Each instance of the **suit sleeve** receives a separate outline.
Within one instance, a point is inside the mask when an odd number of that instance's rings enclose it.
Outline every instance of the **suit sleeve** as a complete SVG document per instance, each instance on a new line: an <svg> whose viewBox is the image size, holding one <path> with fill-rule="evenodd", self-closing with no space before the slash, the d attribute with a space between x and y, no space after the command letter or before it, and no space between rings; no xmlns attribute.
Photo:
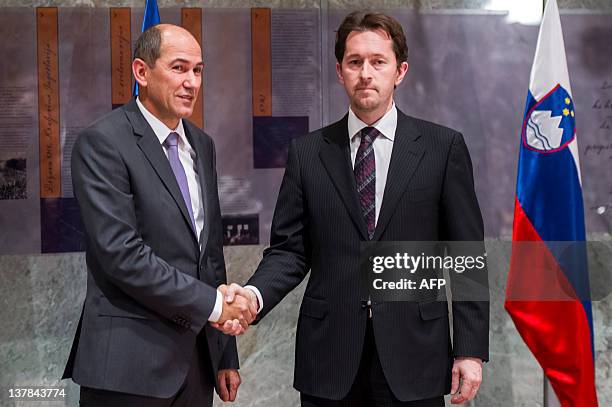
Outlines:
<svg viewBox="0 0 612 407"><path fill-rule="evenodd" d="M224 349L224 351L219 363L219 370L224 369L239 369L239 359L237 351L236 338L237 337L231 336L228 341Z"/></svg>
<svg viewBox="0 0 612 407"><path fill-rule="evenodd" d="M98 130L91 128L82 133L75 144L72 156L72 172L74 192L78 202L87 237L88 254L96 264L96 273L102 273L103 277L141 305L174 322L187 320L189 328L196 333L202 329L213 309L217 293L216 289L180 271L156 255L140 236L128 169L120 152L110 139Z"/></svg>
<svg viewBox="0 0 612 407"><path fill-rule="evenodd" d="M218 191L216 165L216 151L213 140L210 139L213 160L212 161L212 168L214 184L212 190L215 195L214 203L215 207L212 213L211 219L212 221L210 237L211 238L209 259L211 268L215 273L217 280L227 285L226 265L225 267L223 248L223 235L222 220L218 195ZM219 364L219 369L239 369L239 360L237 351L236 338L230 335Z"/></svg>
<svg viewBox="0 0 612 407"><path fill-rule="evenodd" d="M275 209L271 228L270 245L263 253L263 258L254 274L245 285L254 285L261 293L263 300L263 308L258 315L258 320L262 318L272 309L294 288L303 280L310 269L311 256L309 244L307 215L300 171L300 162L295 140L293 140L289 148L288 158Z"/></svg>
<svg viewBox="0 0 612 407"><path fill-rule="evenodd" d="M212 209L211 217L212 222L210 234L209 253L210 268L214 271L218 281L222 281L223 283L227 283L226 270L226 266L224 261L223 246L223 232L221 212L219 202L217 178L216 163L216 149L212 138L208 138L212 152L212 165L213 183L211 190L214 195L214 208L209 208L210 211Z"/></svg>
<svg viewBox="0 0 612 407"><path fill-rule="evenodd" d="M461 134L456 133L450 147L444 181L442 197L442 206L443 216L441 224L444 229L441 234L444 241L471 242L469 250L473 250L477 245L480 253L484 253L484 226L474 187L473 169L468 149ZM452 310L453 314L453 350L455 357L462 356L476 357L488 361L489 329L489 306L488 278L486 269L475 271L470 275L458 274L451 270L451 286L453 294Z"/></svg>

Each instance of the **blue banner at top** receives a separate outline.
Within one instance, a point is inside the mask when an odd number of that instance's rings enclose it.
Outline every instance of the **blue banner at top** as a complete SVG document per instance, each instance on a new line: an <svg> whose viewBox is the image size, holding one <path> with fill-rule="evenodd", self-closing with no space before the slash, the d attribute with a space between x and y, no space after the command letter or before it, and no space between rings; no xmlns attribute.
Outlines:
<svg viewBox="0 0 612 407"><path fill-rule="evenodd" d="M143 32L152 26L156 25L160 23L160 19L158 6L156 0L146 0L144 15L141 30ZM138 96L138 83L135 81L133 93L134 97Z"/></svg>

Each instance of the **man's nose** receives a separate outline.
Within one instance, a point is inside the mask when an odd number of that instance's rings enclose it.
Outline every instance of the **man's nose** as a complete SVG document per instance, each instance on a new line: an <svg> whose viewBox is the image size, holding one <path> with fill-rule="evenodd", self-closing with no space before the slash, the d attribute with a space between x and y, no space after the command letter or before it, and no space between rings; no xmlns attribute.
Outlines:
<svg viewBox="0 0 612 407"><path fill-rule="evenodd" d="M367 79L371 78L372 71L373 67L370 65L368 61L363 62L360 72L360 77L363 79Z"/></svg>
<svg viewBox="0 0 612 407"><path fill-rule="evenodd" d="M192 71L186 72L186 76L183 83L184 87L189 88L195 88L199 87L200 80L201 80L199 76L198 76Z"/></svg>

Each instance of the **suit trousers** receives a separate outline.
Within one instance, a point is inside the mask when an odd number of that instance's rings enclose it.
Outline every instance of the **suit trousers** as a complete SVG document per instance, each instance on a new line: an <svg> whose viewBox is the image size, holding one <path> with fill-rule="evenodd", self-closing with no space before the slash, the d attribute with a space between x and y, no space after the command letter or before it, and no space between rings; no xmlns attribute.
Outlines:
<svg viewBox="0 0 612 407"><path fill-rule="evenodd" d="M79 406L84 407L185 407L195 406L202 407L211 407L214 393L214 380L205 340L199 341L194 352L191 364L185 380L175 395L167 399L123 393L91 388L82 386L80 392L80 401Z"/></svg>
<svg viewBox="0 0 612 407"><path fill-rule="evenodd" d="M341 400L333 400L316 397L301 393L301 407L444 407L444 400L443 396L430 399L404 402L397 399L393 394L385 378L376 347L371 318L368 319L363 350L359 368L354 382L347 396Z"/></svg>

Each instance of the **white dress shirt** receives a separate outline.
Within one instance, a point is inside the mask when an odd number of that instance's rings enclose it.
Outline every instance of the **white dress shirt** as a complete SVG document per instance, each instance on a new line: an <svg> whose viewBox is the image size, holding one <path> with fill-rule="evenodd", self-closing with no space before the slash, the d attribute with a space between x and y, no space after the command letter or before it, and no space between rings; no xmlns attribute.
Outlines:
<svg viewBox="0 0 612 407"><path fill-rule="evenodd" d="M137 97L136 102L138 107L149 125L155 134L163 148L167 158L168 152L164 145L165 140L171 132L175 132L179 135L178 148L179 159L185 171L190 197L197 235L199 237L204 225L204 215L202 191L200 187L199 177L197 171L195 159L196 155L195 151L189 143L186 137L182 119L180 120L176 129L170 129L161 121L145 108L145 107ZM210 321L216 322L221 316L223 301L221 293L217 290L217 296L214 309L208 319Z"/></svg>
<svg viewBox="0 0 612 407"><path fill-rule="evenodd" d="M375 127L382 135L377 137L372 144L374 149L376 173L375 212L375 222L377 222L382 203L393 146L397 124L397 108L393 102L391 109L385 113L385 115L369 127ZM350 140L350 145L351 161L353 169L357 152L361 139L360 131L368 125L359 119L349 106L348 121L348 136ZM259 303L258 313L263 307L263 300L260 291L254 286L244 286L255 293Z"/></svg>

